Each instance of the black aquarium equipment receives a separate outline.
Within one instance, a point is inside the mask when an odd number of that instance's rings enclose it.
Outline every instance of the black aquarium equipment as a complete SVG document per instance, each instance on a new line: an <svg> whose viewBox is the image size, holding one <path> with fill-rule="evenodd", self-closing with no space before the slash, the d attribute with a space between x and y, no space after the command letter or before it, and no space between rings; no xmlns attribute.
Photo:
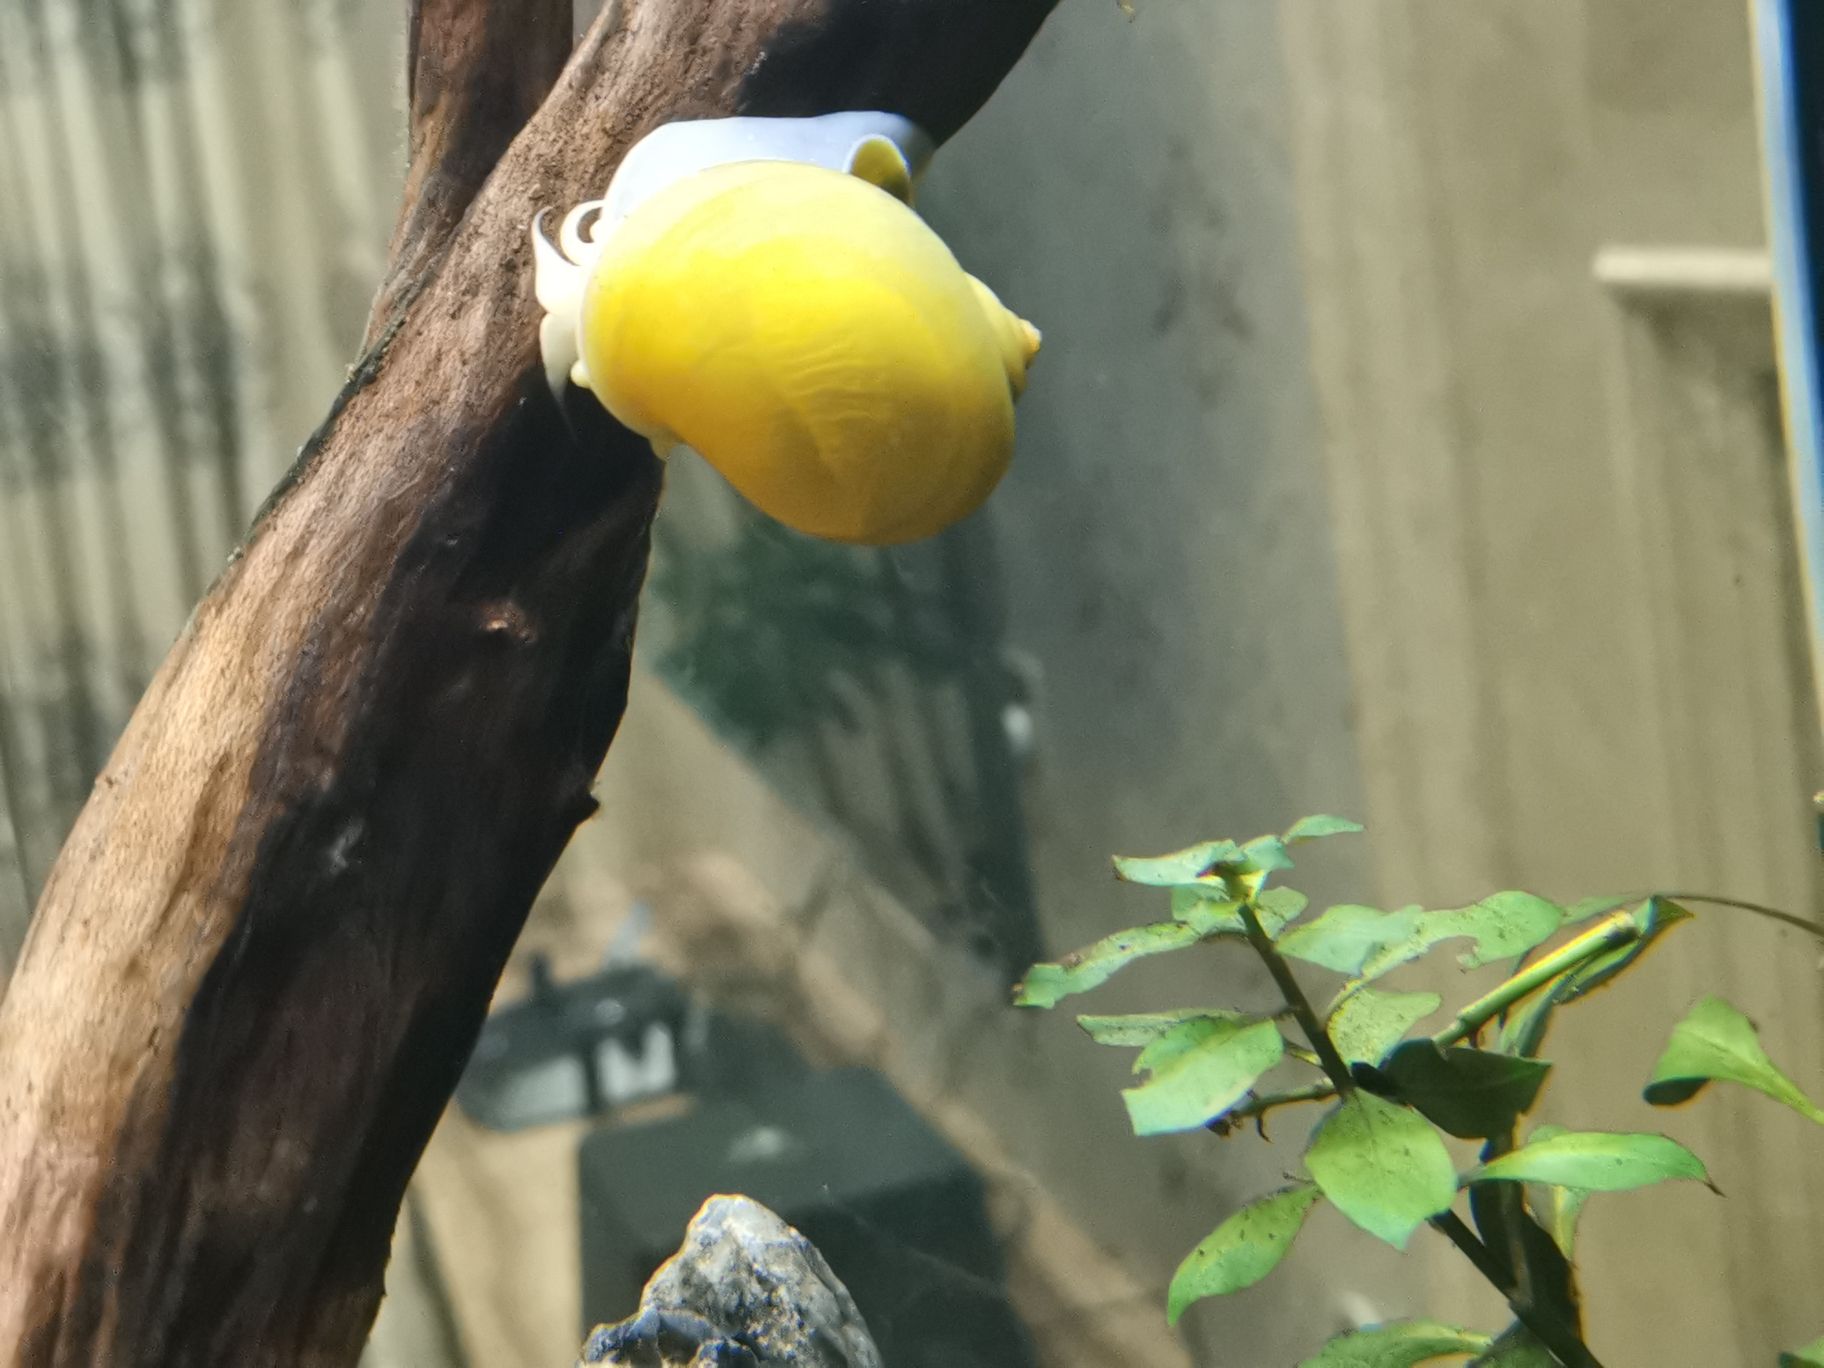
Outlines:
<svg viewBox="0 0 1824 1368"><path fill-rule="evenodd" d="M544 958L534 956L530 964L531 990L526 998L489 1015L456 1091L456 1102L470 1118L490 1128L507 1131L594 1115L678 1091L681 1080L681 1057L690 1005L678 985L648 966L636 963L612 963L592 976L556 983Z"/></svg>

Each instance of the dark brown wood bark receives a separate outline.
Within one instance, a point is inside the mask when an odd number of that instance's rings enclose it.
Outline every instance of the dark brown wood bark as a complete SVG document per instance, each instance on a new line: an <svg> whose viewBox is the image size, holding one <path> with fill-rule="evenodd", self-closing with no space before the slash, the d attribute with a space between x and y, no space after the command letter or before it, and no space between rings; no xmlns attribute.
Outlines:
<svg viewBox="0 0 1824 1368"><path fill-rule="evenodd" d="M375 300L364 346L372 346L395 317L402 294L421 280L449 242L462 217L509 144L548 94L571 52L574 0L539 0L521 5L460 0L409 0L407 78L411 155L400 211L389 252L389 273Z"/></svg>
<svg viewBox="0 0 1824 1368"><path fill-rule="evenodd" d="M666 118L734 113L801 114L856 107L895 108L946 138L982 103L1044 19L1054 0L614 0L473 201L458 192L422 239L403 227L398 272L378 303L379 334L234 563L196 611L135 712L51 874L0 1015L0 1365L352 1364L367 1334L404 1185L455 1081L533 896L591 801L590 784L620 717L659 472L642 444L579 402L569 430L541 386L526 226L535 212L598 194L631 141ZM511 0L440 7L489 34L486 12L526 12Z"/></svg>

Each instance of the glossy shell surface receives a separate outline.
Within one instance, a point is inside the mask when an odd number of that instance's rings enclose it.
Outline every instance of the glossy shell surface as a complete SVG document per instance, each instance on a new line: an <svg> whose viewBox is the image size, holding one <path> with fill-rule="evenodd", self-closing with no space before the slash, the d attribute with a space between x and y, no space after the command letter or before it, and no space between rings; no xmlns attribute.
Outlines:
<svg viewBox="0 0 1824 1368"><path fill-rule="evenodd" d="M830 168L778 160L713 166L643 200L602 242L582 294L578 340L587 382L611 413L663 449L681 443L695 449L757 507L797 530L841 541L887 544L931 535L977 508L1001 478L1013 450L1014 404L1039 337L971 276L912 208L865 180Z"/></svg>

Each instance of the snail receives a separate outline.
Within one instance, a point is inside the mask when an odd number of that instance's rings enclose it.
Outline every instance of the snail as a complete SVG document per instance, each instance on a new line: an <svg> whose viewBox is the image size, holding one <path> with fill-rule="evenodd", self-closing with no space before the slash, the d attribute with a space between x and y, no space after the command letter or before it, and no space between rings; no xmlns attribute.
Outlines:
<svg viewBox="0 0 1824 1368"><path fill-rule="evenodd" d="M582 204L565 216L556 246L533 224L537 296L546 313L539 335L549 381L559 390L566 379L590 391L618 421L646 438L663 458L682 445L698 452L758 509L796 530L840 542L888 545L930 536L977 509L1000 480L1012 454L1015 409L1040 335L967 271L909 203L931 143L912 124L892 114L844 114L812 119L732 119L665 125L634 147L602 200Z"/></svg>

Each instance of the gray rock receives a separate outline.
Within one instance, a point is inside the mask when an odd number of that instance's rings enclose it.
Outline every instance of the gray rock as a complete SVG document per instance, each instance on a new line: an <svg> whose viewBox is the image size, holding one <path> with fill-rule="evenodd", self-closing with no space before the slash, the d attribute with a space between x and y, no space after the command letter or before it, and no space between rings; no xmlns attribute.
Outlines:
<svg viewBox="0 0 1824 1368"><path fill-rule="evenodd" d="M617 1325L598 1327L585 1343L581 1364L630 1368L883 1368L880 1355L852 1298L812 1243L767 1208L741 1195L710 1198L691 1221L679 1251L656 1272L643 1291L638 1313Z"/></svg>

